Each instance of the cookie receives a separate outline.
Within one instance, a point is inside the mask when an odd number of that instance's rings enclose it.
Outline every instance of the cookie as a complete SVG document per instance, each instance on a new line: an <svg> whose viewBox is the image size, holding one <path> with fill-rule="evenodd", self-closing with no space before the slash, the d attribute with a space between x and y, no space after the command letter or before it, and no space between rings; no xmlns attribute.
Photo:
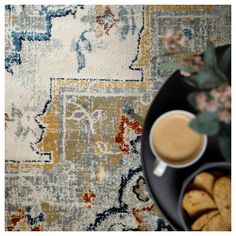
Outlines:
<svg viewBox="0 0 236 236"><path fill-rule="evenodd" d="M191 225L191 229L195 231L199 231L202 230L202 229L211 218L220 213L219 212L218 210L214 210L212 211L211 211L202 215L194 221L195 222Z"/></svg>
<svg viewBox="0 0 236 236"><path fill-rule="evenodd" d="M227 226L224 221L222 216L220 215L222 214L218 214L214 216L205 224L205 226L201 229L204 231L225 231L230 230L230 227Z"/></svg>
<svg viewBox="0 0 236 236"><path fill-rule="evenodd" d="M197 189L203 190L210 194L212 197L213 191L213 187L215 180L214 176L211 174L207 172L203 172L199 174L194 178L193 185L193 187Z"/></svg>
<svg viewBox="0 0 236 236"><path fill-rule="evenodd" d="M204 211L216 209L216 205L212 198L211 198L209 194L204 191L196 190L191 190L185 194L182 201L182 205L190 217L193 217L199 215L199 214L204 212Z"/></svg>
<svg viewBox="0 0 236 236"><path fill-rule="evenodd" d="M216 181L213 188L213 194L216 204L223 219L227 226L230 227L231 225L231 182L230 178L226 177L222 177L217 180Z"/></svg>

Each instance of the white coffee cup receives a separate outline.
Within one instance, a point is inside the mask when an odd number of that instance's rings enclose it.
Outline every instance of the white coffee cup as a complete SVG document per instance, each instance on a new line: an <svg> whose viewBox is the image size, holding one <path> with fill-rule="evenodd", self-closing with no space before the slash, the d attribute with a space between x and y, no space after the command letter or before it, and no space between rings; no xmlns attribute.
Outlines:
<svg viewBox="0 0 236 236"><path fill-rule="evenodd" d="M207 144L207 135L202 134L202 143L201 147L195 157L191 158L190 158L189 162L174 164L175 163L170 163L162 159L161 156L158 155L153 146L153 141L152 143L153 137L153 132L154 128L158 125L160 121L168 116L175 115L177 114L186 116L190 118L190 119L195 117L195 115L189 112L182 110L173 110L163 114L159 117L157 119L153 124L150 132L149 139L150 146L153 154L156 158L156 163L157 163L154 170L153 169L153 174L160 177L161 176L163 175L167 167L168 166L174 168L183 168L189 166L193 164L199 160L203 154L206 148Z"/></svg>

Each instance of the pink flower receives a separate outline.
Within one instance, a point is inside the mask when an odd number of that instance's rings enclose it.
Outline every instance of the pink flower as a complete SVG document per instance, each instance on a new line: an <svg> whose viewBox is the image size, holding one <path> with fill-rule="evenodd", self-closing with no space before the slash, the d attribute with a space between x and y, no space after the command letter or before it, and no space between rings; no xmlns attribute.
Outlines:
<svg viewBox="0 0 236 236"><path fill-rule="evenodd" d="M231 107L231 86L227 86L225 87L224 88L224 89L221 94L220 101L221 102L223 107L227 109L230 109Z"/></svg>
<svg viewBox="0 0 236 236"><path fill-rule="evenodd" d="M218 107L218 105L216 101L212 99L210 100L206 103L205 110L209 112L216 112Z"/></svg>
<svg viewBox="0 0 236 236"><path fill-rule="evenodd" d="M231 86L227 86L223 85L216 89L212 89L210 92L211 97L218 103L220 108L224 110L225 109L231 109Z"/></svg>
<svg viewBox="0 0 236 236"><path fill-rule="evenodd" d="M171 53L177 52L181 50L181 49L184 45L186 40L182 32L176 32L174 35L173 29L172 31L171 29L167 31L164 40L164 44L167 51Z"/></svg>
<svg viewBox="0 0 236 236"><path fill-rule="evenodd" d="M229 109L231 109L231 99L228 99L223 102L224 108Z"/></svg>
<svg viewBox="0 0 236 236"><path fill-rule="evenodd" d="M225 91L224 93L226 93L224 94L231 97L231 86L227 85L229 86L226 86Z"/></svg>
<svg viewBox="0 0 236 236"><path fill-rule="evenodd" d="M231 97L226 96L222 96L220 99L220 101L222 105L223 108L230 109L231 107Z"/></svg>
<svg viewBox="0 0 236 236"><path fill-rule="evenodd" d="M199 93L196 97L197 108L202 111L206 109L207 105L207 98L206 94L205 94L201 92L202 93Z"/></svg>
<svg viewBox="0 0 236 236"><path fill-rule="evenodd" d="M219 91L217 89L213 89L210 91L210 95L215 99L218 100L219 99L221 95Z"/></svg>
<svg viewBox="0 0 236 236"><path fill-rule="evenodd" d="M225 110L222 111L218 113L219 120L227 124L230 124L231 120L231 113L229 111Z"/></svg>
<svg viewBox="0 0 236 236"><path fill-rule="evenodd" d="M212 102L212 106L209 106L208 109L210 108L209 112L210 110L214 111L216 105L217 109L215 111L219 112L218 113L218 117L220 121L225 123L228 124L231 122L231 86L229 85L223 85L215 89L212 89L209 94L212 98L212 101L214 101L214 105Z"/></svg>

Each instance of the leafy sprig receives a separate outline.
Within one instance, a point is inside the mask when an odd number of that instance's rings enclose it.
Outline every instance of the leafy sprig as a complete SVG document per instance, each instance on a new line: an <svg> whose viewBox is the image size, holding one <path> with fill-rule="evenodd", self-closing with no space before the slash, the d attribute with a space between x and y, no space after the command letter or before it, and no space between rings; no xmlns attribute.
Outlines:
<svg viewBox="0 0 236 236"><path fill-rule="evenodd" d="M197 54L186 48L185 43L187 41L182 39L181 33L178 33L178 37L174 36L172 31L172 35L169 33L165 40L165 44L168 56L172 55L175 61L164 63L160 65L160 70L165 71L171 71L180 70L180 74L183 75L185 82L196 88L195 92L189 94L187 98L189 102L195 109L199 111L195 118L190 123L191 128L200 133L209 135L217 135L220 149L222 154L226 160L230 160L231 156L231 92L230 79L231 57L231 47L228 47L223 53L219 61L217 58L215 47L213 43L209 42L202 58ZM171 48L171 52L167 50Z"/></svg>

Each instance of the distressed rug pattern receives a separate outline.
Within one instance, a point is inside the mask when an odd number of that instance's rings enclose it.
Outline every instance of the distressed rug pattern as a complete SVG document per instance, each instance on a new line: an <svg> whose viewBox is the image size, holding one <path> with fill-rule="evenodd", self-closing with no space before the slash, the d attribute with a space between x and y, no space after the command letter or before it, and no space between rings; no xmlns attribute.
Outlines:
<svg viewBox="0 0 236 236"><path fill-rule="evenodd" d="M217 45L230 44L231 10L229 6L93 6L75 5L71 6L7 5L5 9L5 40L6 100L5 127L6 136L5 195L5 219L6 231L47 231L102 230L106 231L129 230L172 230L171 226L164 219L148 193L142 171L140 157L141 124L126 115L126 108L132 108L137 113L144 116L153 98L169 74L160 72L157 66L169 58L163 56L163 38L167 29L181 30L194 50L202 52L210 38Z"/></svg>

